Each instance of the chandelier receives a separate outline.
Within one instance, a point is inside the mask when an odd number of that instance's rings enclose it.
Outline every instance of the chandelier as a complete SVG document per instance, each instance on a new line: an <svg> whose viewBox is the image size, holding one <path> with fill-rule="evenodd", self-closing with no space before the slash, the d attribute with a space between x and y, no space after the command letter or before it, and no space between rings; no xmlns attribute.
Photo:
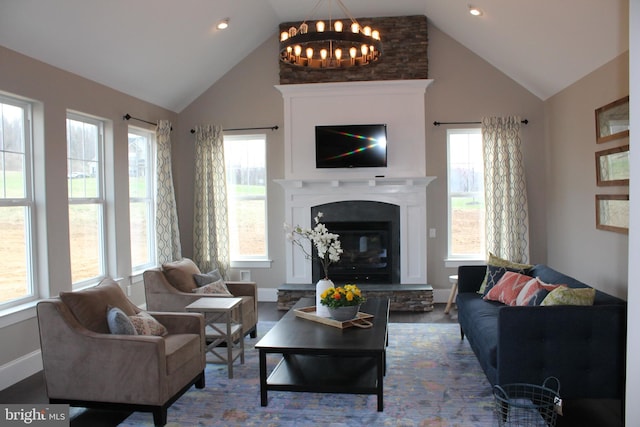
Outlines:
<svg viewBox="0 0 640 427"><path fill-rule="evenodd" d="M341 0L335 0L342 11L348 19L347 25L341 20L333 20L331 14L331 7L334 0L328 0L329 4L329 12L328 25L324 20L310 21L306 19L297 28L293 26L280 34L280 60L287 64L315 69L328 69L345 68L368 65L379 60L382 54L382 44L379 31L367 26L362 27L346 8ZM326 0L319 0L310 14L312 18L318 7Z"/></svg>

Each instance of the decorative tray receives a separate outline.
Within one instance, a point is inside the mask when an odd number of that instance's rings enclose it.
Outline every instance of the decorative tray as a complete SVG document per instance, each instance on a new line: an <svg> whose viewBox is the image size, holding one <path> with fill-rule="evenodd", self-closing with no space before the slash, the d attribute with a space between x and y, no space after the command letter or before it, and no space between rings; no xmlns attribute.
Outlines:
<svg viewBox="0 0 640 427"><path fill-rule="evenodd" d="M373 326L371 320L374 316L370 314L359 312L357 314L357 318L345 321L338 321L331 318L322 317L317 315L315 306L308 307L305 307L294 309L295 316L299 317L320 323L342 329L350 327L369 328Z"/></svg>

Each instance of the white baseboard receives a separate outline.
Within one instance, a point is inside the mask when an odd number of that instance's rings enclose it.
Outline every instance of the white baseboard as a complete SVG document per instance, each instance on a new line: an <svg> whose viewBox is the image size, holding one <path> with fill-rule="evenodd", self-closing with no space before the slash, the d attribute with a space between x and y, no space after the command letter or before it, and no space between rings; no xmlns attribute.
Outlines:
<svg viewBox="0 0 640 427"><path fill-rule="evenodd" d="M0 390L3 390L42 370L43 369L41 352L39 349L13 360L1 366L0 367Z"/></svg>
<svg viewBox="0 0 640 427"><path fill-rule="evenodd" d="M258 288L258 301L263 302L277 302L277 289L273 288Z"/></svg>

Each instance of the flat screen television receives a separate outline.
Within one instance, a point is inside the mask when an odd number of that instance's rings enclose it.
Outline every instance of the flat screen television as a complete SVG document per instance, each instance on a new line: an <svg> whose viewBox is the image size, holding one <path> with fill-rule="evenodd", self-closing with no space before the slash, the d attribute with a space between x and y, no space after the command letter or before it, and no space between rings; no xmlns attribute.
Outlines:
<svg viewBox="0 0 640 427"><path fill-rule="evenodd" d="M315 126L316 168L350 168L387 167L387 130L385 124L359 124L351 125Z"/></svg>

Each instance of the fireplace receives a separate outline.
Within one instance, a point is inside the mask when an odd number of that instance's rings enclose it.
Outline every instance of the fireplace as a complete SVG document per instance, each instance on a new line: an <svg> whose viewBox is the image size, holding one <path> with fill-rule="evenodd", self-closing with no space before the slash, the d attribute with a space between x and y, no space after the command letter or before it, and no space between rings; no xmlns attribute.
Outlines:
<svg viewBox="0 0 640 427"><path fill-rule="evenodd" d="M312 207L310 216L314 219L321 211L323 215L322 221L330 232L339 234L343 253L339 262L331 265L329 269L329 276L334 283L356 283L395 284L400 283L400 206L388 203L369 201L356 200L329 203ZM312 279L314 283L320 279L323 272L320 263L316 262L312 266Z"/></svg>

